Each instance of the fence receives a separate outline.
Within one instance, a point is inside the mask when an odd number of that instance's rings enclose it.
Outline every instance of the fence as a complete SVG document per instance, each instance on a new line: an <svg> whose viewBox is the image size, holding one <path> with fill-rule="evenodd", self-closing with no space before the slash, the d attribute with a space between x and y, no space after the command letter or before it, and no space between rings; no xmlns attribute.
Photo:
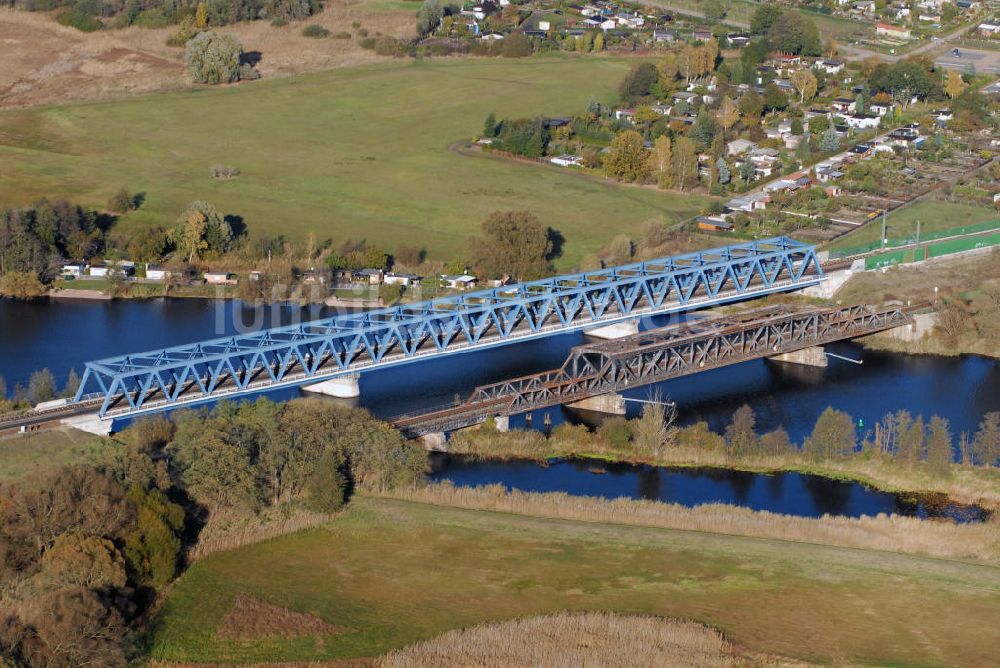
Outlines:
<svg viewBox="0 0 1000 668"><path fill-rule="evenodd" d="M988 231L1000 228L1000 219L987 222L950 228L922 233L920 238L921 242ZM866 253L876 250L881 246L879 239L866 244L844 248L830 250L830 258L833 259ZM886 248L897 248L914 244L917 240L915 236L893 239L889 239ZM881 225L880 221L872 221L869 225Z"/></svg>
<svg viewBox="0 0 1000 668"><path fill-rule="evenodd" d="M865 270L876 269L943 256L965 251L1000 245L1000 231L994 234L949 240L922 246L918 248L902 249L866 258L865 263Z"/></svg>

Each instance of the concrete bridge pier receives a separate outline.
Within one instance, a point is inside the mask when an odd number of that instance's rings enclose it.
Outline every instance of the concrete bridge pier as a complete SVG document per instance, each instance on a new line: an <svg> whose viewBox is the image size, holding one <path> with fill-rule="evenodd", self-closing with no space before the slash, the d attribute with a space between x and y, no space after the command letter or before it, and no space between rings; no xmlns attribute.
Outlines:
<svg viewBox="0 0 1000 668"><path fill-rule="evenodd" d="M828 359L822 346L815 346L791 352L780 354L767 358L774 361L824 368L828 366Z"/></svg>
<svg viewBox="0 0 1000 668"><path fill-rule="evenodd" d="M626 403L623 395L616 393L608 393L591 397L575 402L566 405L570 408L623 416L626 414Z"/></svg>
<svg viewBox="0 0 1000 668"><path fill-rule="evenodd" d="M593 329L589 329L584 332L587 336L608 340L618 339L637 334L639 330L639 319L632 319Z"/></svg>
<svg viewBox="0 0 1000 668"><path fill-rule="evenodd" d="M303 391L339 398L355 398L360 396L359 381L359 374L350 375L333 378L316 384L308 385L302 387Z"/></svg>
<svg viewBox="0 0 1000 668"><path fill-rule="evenodd" d="M427 450L433 452L448 452L446 433L440 432L435 432L418 436L417 441Z"/></svg>

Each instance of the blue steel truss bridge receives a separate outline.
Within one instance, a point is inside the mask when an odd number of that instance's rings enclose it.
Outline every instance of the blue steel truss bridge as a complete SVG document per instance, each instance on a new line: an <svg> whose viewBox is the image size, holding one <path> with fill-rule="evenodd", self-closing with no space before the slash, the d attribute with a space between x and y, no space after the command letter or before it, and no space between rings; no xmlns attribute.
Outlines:
<svg viewBox="0 0 1000 668"><path fill-rule="evenodd" d="M104 420L314 383L367 370L547 336L568 331L598 327L639 317L710 307L782 291L796 290L819 283L824 277L813 246L784 237L779 237L571 275L567 275L302 323L86 363L80 387L72 405L93 409Z"/></svg>

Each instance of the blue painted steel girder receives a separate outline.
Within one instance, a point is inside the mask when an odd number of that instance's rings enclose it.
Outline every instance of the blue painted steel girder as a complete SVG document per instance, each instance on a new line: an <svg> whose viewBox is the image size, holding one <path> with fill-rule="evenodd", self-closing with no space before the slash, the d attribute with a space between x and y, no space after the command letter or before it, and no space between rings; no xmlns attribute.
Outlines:
<svg viewBox="0 0 1000 668"><path fill-rule="evenodd" d="M799 288L823 277L813 246L781 237L470 293L342 316L86 363L77 401L96 387L105 398L99 413L103 416L115 401L126 401L130 411L150 408L152 401L168 410L185 396L205 400L227 393L266 390L266 384L301 384L376 365L398 362L419 354L443 354L539 335L563 331L640 315L675 310L699 298L699 308L747 294Z"/></svg>

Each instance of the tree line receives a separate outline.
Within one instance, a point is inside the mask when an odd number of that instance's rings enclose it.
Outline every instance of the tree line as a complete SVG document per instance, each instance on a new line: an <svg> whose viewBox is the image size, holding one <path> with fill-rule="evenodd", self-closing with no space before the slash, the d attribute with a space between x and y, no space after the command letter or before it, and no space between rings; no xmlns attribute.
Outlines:
<svg viewBox="0 0 1000 668"><path fill-rule="evenodd" d="M675 443L680 445L721 450L735 460L750 459L761 456L780 456L786 454L802 454L817 460L839 459L857 456L883 458L910 467L922 466L936 476L948 476L953 461L968 466L997 466L1000 462L1000 412L986 413L974 433L962 433L956 438L947 419L935 415L926 421L922 415L914 416L906 409L888 413L869 430L864 430L848 413L829 407L820 414L811 432L800 445L792 443L783 427L760 435L757 429L756 413L746 404L737 409L721 435L711 432L704 423L678 431Z"/></svg>
<svg viewBox="0 0 1000 668"><path fill-rule="evenodd" d="M795 444L782 426L762 434L758 427L756 414L750 406L744 404L735 411L721 432L713 431L704 420L680 428L676 423L676 404L654 397L644 407L641 417L628 420L620 417L606 418L592 433L584 426L562 424L552 431L552 440L592 451L634 455L655 460L665 458L675 449L720 454L729 462L744 463L794 456L817 462L855 458L877 459L910 468L922 468L935 477L949 477L953 465L993 467L1000 466L1000 412L986 413L974 432L955 435L948 420L936 415L928 419L903 410L888 413L870 429L865 430L848 413L829 407L819 415L811 431L800 444ZM456 440L460 446L475 434Z"/></svg>
<svg viewBox="0 0 1000 668"><path fill-rule="evenodd" d="M112 196L105 211L96 211L61 200L42 199L27 207L0 209L0 295L25 298L44 294L45 284L60 274L60 264L69 260L85 260L103 256L113 259L121 257L140 263L156 263L174 251L189 264L198 260L218 258L240 249L245 241L245 226L241 217L222 213L210 203L200 200L191 202L172 227L155 226L143 227L127 233L113 231L117 218L138 208L144 199L142 194L133 194L123 188Z"/></svg>
<svg viewBox="0 0 1000 668"><path fill-rule="evenodd" d="M362 411L340 407L313 398L277 404L262 399L252 403L221 403L211 410L179 412L172 421L161 417L141 420L114 437L99 441L91 464L52 468L18 482L0 483L0 662L29 666L123 666L141 654L140 640L147 614L161 592L183 568L186 551L196 546L198 534L214 522L243 518L252 523L268 508L304 508L327 514L342 508L356 490L384 491L421 480L426 470L426 452L406 443L396 431Z"/></svg>
<svg viewBox="0 0 1000 668"><path fill-rule="evenodd" d="M60 22L88 32L105 28L122 28L132 25L149 28L160 28L181 23L187 19L200 21L205 25L225 25L243 21L262 19L277 21L301 20L319 11L322 6L318 0L104 0L0 0L0 5L31 11L46 12L59 9L58 18Z"/></svg>

